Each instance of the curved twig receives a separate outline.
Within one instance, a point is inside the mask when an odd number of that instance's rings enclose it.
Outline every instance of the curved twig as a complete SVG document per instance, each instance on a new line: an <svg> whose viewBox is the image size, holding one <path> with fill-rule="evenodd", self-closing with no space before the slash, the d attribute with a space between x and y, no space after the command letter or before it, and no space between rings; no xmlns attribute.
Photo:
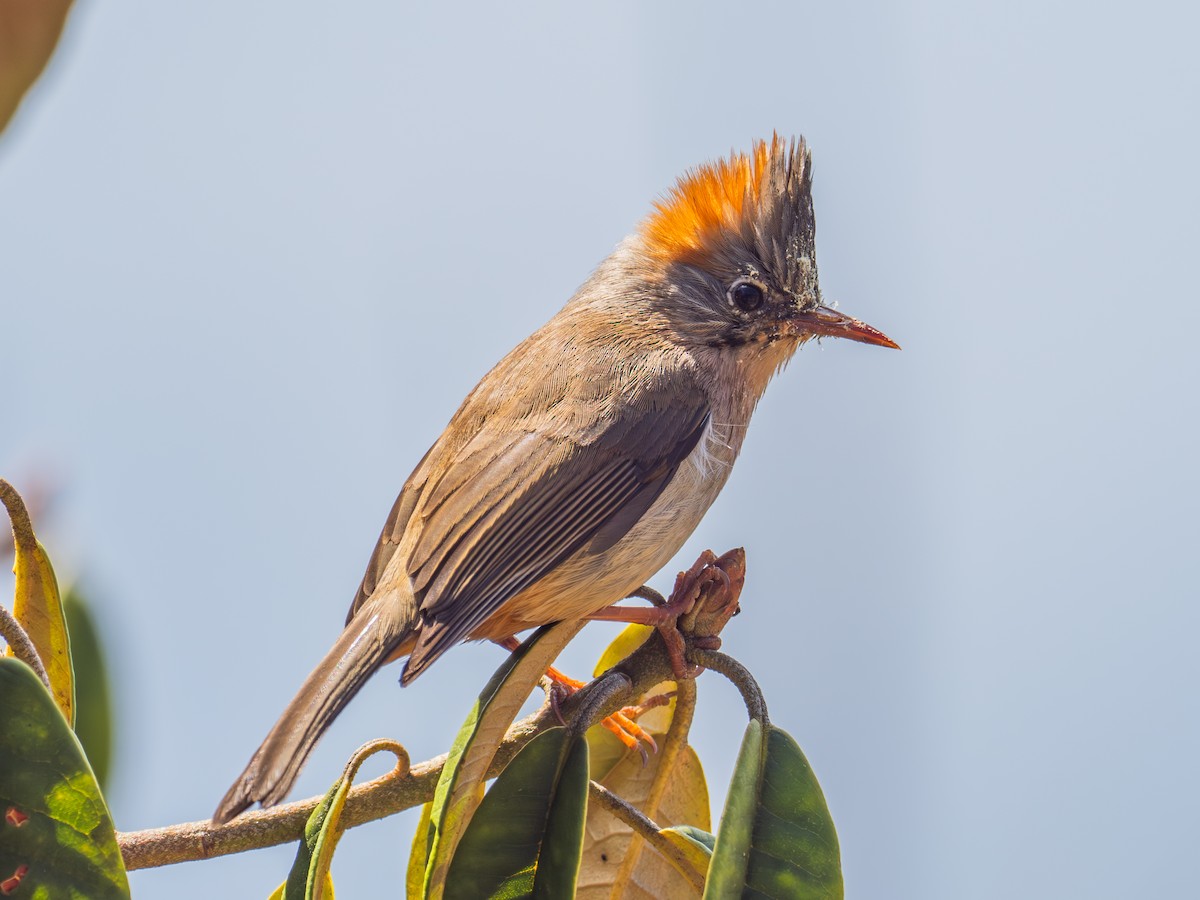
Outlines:
<svg viewBox="0 0 1200 900"><path fill-rule="evenodd" d="M764 725L769 723L768 714L764 696L758 684L746 667L731 657L718 651L693 648L688 653L689 661L722 674L736 686L741 694L750 717L759 721Z"/></svg>
<svg viewBox="0 0 1200 900"><path fill-rule="evenodd" d="M36 540L28 510L21 496L7 480L0 479L0 500L6 508L10 517L15 542L24 550L32 552L36 547Z"/></svg>
<svg viewBox="0 0 1200 900"><path fill-rule="evenodd" d="M618 707L628 697L633 686L632 680L624 672L609 671L591 684L588 699L580 705L572 720L572 727L577 735L582 735L593 724L609 715L608 709Z"/></svg>

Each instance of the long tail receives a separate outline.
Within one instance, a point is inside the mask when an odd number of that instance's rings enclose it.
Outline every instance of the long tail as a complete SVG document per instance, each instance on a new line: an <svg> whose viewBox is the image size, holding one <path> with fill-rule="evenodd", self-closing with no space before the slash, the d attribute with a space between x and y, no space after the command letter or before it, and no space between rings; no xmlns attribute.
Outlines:
<svg viewBox="0 0 1200 900"><path fill-rule="evenodd" d="M403 604L390 597L391 602L370 602L355 614L331 649L311 673L217 808L212 821L217 824L226 823L257 801L265 807L276 804L286 796L319 738L372 674L385 662L408 634L412 620Z"/></svg>

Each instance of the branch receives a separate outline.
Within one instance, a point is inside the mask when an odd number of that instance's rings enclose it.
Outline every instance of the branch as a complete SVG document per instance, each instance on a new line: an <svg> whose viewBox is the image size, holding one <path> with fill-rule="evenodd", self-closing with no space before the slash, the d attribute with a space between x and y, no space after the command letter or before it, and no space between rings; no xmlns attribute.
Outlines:
<svg viewBox="0 0 1200 900"><path fill-rule="evenodd" d="M322 797L311 798L244 814L220 827L206 820L134 832L119 832L117 838L128 871L216 857L300 840L308 817ZM383 818L430 801L448 755L444 754L400 771L395 771L351 788L341 822L348 828ZM624 706L631 694L637 696L672 676L664 645L656 635L617 667L629 679L630 689L612 692L613 680L601 677L558 705L566 721L574 721L586 703L592 705L598 688L608 694L588 715L607 716ZM526 743L542 731L560 724L547 702L539 711L511 725L489 770L488 778L497 775Z"/></svg>
<svg viewBox="0 0 1200 900"><path fill-rule="evenodd" d="M307 819L322 797L313 798L245 814L224 825L201 821L136 832L118 833L117 838L128 871L208 858L292 842L301 839ZM668 649L661 635L656 631L640 648L585 687L558 704L562 722L547 701L539 711L511 725L489 769L488 778L496 776L526 743L547 728L582 720L592 723L612 714L663 681L675 681ZM352 788L341 821L348 829L431 801L446 758L445 754ZM736 609L736 595L744 575L744 554L739 549L724 555L716 563L736 587L731 596L726 580L717 580L702 589L691 612L681 618L680 625L686 641L719 646L719 633ZM669 839L644 837L672 860L676 859L658 846ZM676 716L689 717L693 694L681 714L677 700ZM721 671L722 654L711 654Z"/></svg>

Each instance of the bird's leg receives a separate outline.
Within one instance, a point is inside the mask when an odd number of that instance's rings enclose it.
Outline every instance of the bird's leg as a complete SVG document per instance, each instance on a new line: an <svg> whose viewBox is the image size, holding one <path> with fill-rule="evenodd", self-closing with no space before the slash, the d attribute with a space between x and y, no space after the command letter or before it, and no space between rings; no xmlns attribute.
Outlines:
<svg viewBox="0 0 1200 900"><path fill-rule="evenodd" d="M614 734L628 749L636 749L641 755L644 763L649 759L643 743L656 753L657 745L652 735L637 724L637 718L649 710L668 703L674 692L646 698L641 704L623 707L598 723ZM587 682L571 678L555 668L550 666L545 674L551 682L550 701L552 709L561 723L565 724L559 710L561 700L586 686Z"/></svg>
<svg viewBox="0 0 1200 900"><path fill-rule="evenodd" d="M657 628L664 641L676 679L694 678L701 669L686 662L685 655L686 644L680 625L690 634L695 645L708 649L717 649L720 645L719 630L726 620L736 612L744 573L744 554L739 550L730 552L719 558L706 549L691 568L679 573L669 600L660 603L662 596L644 587L632 596L644 597L657 605L647 608L616 605L602 609L590 615L589 619L652 625ZM703 595L716 595L715 611L720 621L719 626L709 634L695 633L692 612L697 611L697 602Z"/></svg>
<svg viewBox="0 0 1200 900"><path fill-rule="evenodd" d="M657 745L652 736L637 724L636 719L649 710L668 703L673 694L663 694L647 698L642 704L625 707L602 720L600 724L610 731L628 748L637 750L646 762L648 758L643 742L657 753ZM548 667L545 674L551 685L548 694L552 711L561 724L566 724L560 710L562 700L584 687L588 683L570 677L554 667ZM520 647L520 642L514 635L493 641L511 652Z"/></svg>
<svg viewBox="0 0 1200 900"><path fill-rule="evenodd" d="M611 606L590 615L590 619L652 625L662 634L676 680L695 677L701 668L687 665L685 654L687 642L704 649L719 649L721 642L720 633L730 617L739 610L738 603L745 576L745 553L739 547L719 557L706 550L691 568L679 574L670 598L665 599L653 589L642 587L630 595L648 600L654 605L650 608ZM635 722L645 711L668 703L673 693L650 696L637 706L625 707L602 723L628 747L637 749L645 756L644 744L656 749L654 739ZM560 722L559 702L585 685L552 667L545 673L551 682L550 704ZM494 642L512 651L520 645L515 636Z"/></svg>

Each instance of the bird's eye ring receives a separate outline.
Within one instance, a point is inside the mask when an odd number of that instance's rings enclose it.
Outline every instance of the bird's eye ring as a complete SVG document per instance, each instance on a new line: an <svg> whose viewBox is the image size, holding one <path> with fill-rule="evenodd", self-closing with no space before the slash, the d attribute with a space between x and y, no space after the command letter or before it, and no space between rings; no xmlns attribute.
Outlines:
<svg viewBox="0 0 1200 900"><path fill-rule="evenodd" d="M760 308L765 300L765 289L759 282L748 278L742 278L735 282L730 288L727 294L729 302L743 312L752 312Z"/></svg>

